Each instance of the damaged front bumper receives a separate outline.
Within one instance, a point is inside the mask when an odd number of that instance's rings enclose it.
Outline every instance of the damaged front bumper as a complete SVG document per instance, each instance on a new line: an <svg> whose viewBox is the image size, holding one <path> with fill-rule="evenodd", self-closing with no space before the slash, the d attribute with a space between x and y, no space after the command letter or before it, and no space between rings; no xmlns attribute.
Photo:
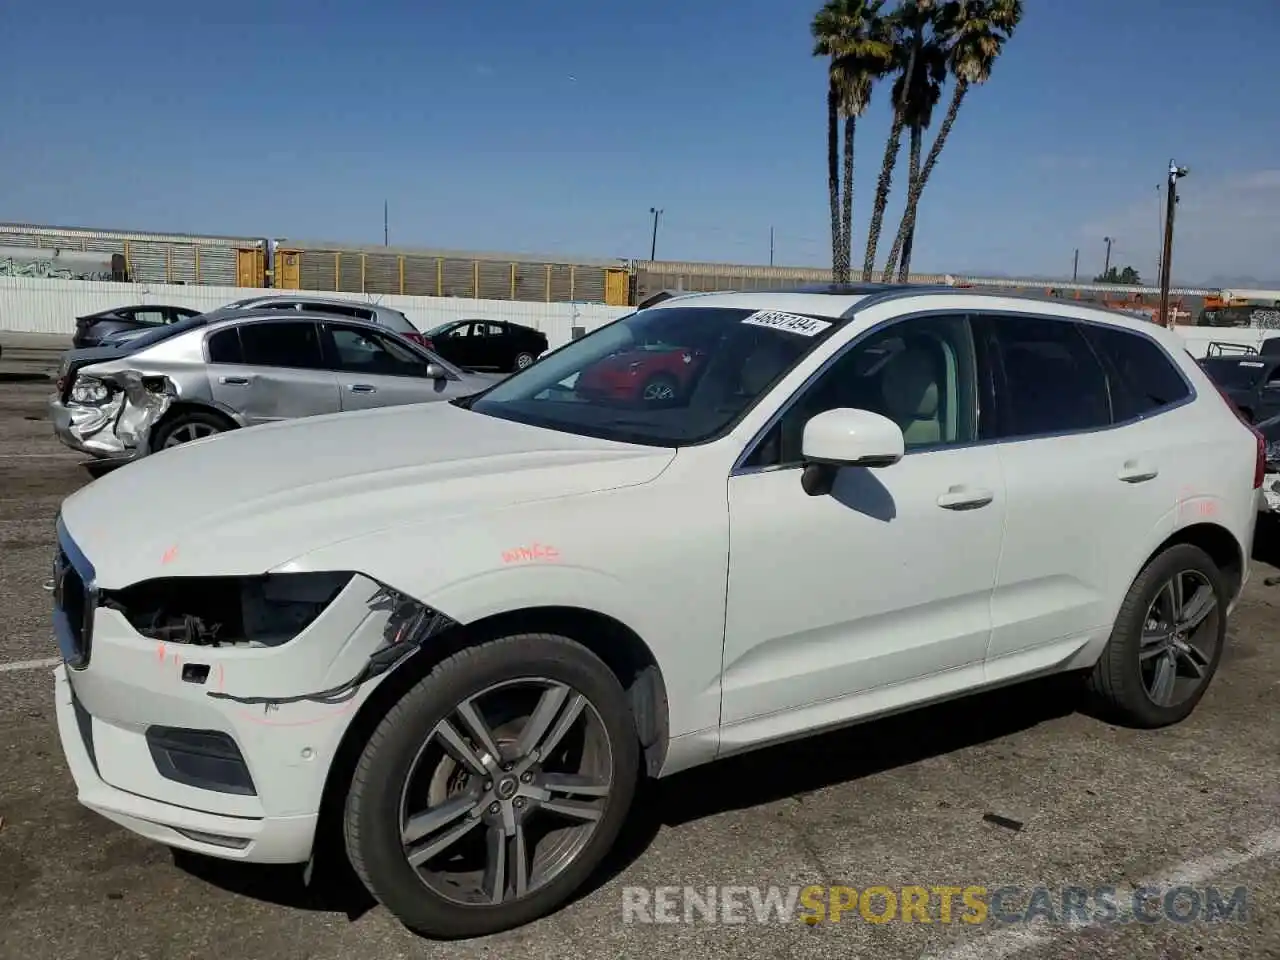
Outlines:
<svg viewBox="0 0 1280 960"><path fill-rule="evenodd" d="M131 371L97 378L79 377L65 403L61 394L53 394L48 401L48 414L58 439L71 449L102 459L127 461L143 456L148 452L150 431L163 416L177 396L177 391L166 377L147 377Z"/></svg>
<svg viewBox="0 0 1280 960"><path fill-rule="evenodd" d="M212 856L264 863L302 863L309 859L329 767L355 714L384 677L436 629L453 622L359 574L330 575L322 601L285 599L282 603L312 603L320 612L293 620L301 629L290 627L284 614L264 612L260 594L246 595L240 610L222 624L212 623L221 598L189 611L184 600L154 612L139 597L146 584L120 591L98 591L91 566L61 527L55 575L55 627L65 662L56 669L56 708L60 740L82 804L125 827L158 842ZM173 597L162 581L151 581L160 587L151 595ZM256 584L272 578L244 578Z"/></svg>

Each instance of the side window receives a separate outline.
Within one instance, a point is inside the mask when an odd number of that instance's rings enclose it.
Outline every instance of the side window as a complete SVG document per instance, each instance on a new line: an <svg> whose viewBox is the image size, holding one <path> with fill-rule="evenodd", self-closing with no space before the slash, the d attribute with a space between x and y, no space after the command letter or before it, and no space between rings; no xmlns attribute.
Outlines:
<svg viewBox="0 0 1280 960"><path fill-rule="evenodd" d="M330 332L336 363L332 365L342 371L375 375L425 376L427 363L411 350L386 338L374 334L368 331L347 327L331 327Z"/></svg>
<svg viewBox="0 0 1280 960"><path fill-rule="evenodd" d="M470 336L472 324L468 323L463 323L449 330L447 336L451 338L462 338Z"/></svg>
<svg viewBox="0 0 1280 960"><path fill-rule="evenodd" d="M210 363L233 364L244 363L239 336L239 328L232 327L217 332L208 338L207 344Z"/></svg>
<svg viewBox="0 0 1280 960"><path fill-rule="evenodd" d="M1106 373L1079 325L1073 321L1039 316L1029 317L991 315L983 319L990 333L992 352L999 360L1004 376L998 435L999 440L1100 428L1112 424L1111 405Z"/></svg>
<svg viewBox="0 0 1280 960"><path fill-rule="evenodd" d="M244 324L240 328L240 337L243 353L243 363L250 365L288 368L321 369L323 365L316 324L310 321L284 322L269 321Z"/></svg>
<svg viewBox="0 0 1280 960"><path fill-rule="evenodd" d="M975 347L969 323L963 316L941 316L903 320L875 333L850 348L800 395L743 464L756 467L793 465L801 463L804 427L810 418L827 410L846 407L873 411L894 420L902 428L907 450L973 442L978 438L978 380Z"/></svg>
<svg viewBox="0 0 1280 960"><path fill-rule="evenodd" d="M1184 400L1190 396L1190 387L1162 348L1150 339L1140 334L1099 324L1084 326L1086 334L1098 353L1108 362L1112 370L1111 393L1115 421L1120 422L1148 414Z"/></svg>
<svg viewBox="0 0 1280 960"><path fill-rule="evenodd" d="M150 308L135 310L132 318L135 322L156 325L163 325L165 322L165 314L163 310L159 308Z"/></svg>
<svg viewBox="0 0 1280 960"><path fill-rule="evenodd" d="M484 325L488 337L500 337L506 335L502 325L491 323Z"/></svg>

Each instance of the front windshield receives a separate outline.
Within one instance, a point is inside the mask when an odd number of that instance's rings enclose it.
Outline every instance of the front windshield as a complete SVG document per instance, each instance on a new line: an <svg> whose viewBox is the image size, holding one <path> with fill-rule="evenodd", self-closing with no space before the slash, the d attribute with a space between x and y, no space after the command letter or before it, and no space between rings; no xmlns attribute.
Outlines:
<svg viewBox="0 0 1280 960"><path fill-rule="evenodd" d="M1221 386L1227 389L1242 390L1250 389L1257 384L1267 365L1260 361L1241 360L1222 358L1213 358L1203 361L1203 367L1212 379Z"/></svg>
<svg viewBox="0 0 1280 960"><path fill-rule="evenodd" d="M478 413L583 435L656 446L681 446L708 441L730 427L784 375L835 329L838 321L828 318L735 308L691 307L649 308L621 318L556 351L480 395L460 403Z"/></svg>

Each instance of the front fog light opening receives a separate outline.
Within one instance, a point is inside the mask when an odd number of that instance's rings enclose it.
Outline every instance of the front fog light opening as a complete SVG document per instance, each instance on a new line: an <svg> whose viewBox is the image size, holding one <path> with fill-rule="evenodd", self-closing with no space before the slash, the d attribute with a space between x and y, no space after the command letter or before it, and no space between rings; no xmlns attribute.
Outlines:
<svg viewBox="0 0 1280 960"><path fill-rule="evenodd" d="M390 610L383 631L383 642L372 654L358 673L349 680L329 689L305 694L275 697L241 697L221 691L207 691L209 697L249 705L259 705L270 708L298 702L341 703L353 696L362 684L397 667L418 651L426 640L458 624L451 618L390 587L382 585L369 601L370 610Z"/></svg>

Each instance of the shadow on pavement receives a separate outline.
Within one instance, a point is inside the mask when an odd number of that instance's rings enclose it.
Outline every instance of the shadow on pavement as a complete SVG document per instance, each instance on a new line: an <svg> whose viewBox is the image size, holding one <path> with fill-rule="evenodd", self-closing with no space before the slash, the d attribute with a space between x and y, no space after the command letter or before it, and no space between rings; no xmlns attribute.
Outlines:
<svg viewBox="0 0 1280 960"><path fill-rule="evenodd" d="M573 898L578 900L612 880L643 855L660 830L729 811L749 808L842 784L953 751L1007 736L1074 712L1081 701L1079 678L1067 676L1021 684L735 757L642 786L623 831L604 863ZM356 920L376 904L343 857L331 846L319 861L310 886L304 884L302 867L266 867L220 860L174 851L176 866L196 877L237 894L288 907L345 914Z"/></svg>
<svg viewBox="0 0 1280 960"><path fill-rule="evenodd" d="M28 383L51 382L52 377L45 371L0 371L0 383Z"/></svg>
<svg viewBox="0 0 1280 960"><path fill-rule="evenodd" d="M1280 567L1280 519L1269 513L1259 514L1251 558L1256 562L1265 564L1275 567Z"/></svg>

